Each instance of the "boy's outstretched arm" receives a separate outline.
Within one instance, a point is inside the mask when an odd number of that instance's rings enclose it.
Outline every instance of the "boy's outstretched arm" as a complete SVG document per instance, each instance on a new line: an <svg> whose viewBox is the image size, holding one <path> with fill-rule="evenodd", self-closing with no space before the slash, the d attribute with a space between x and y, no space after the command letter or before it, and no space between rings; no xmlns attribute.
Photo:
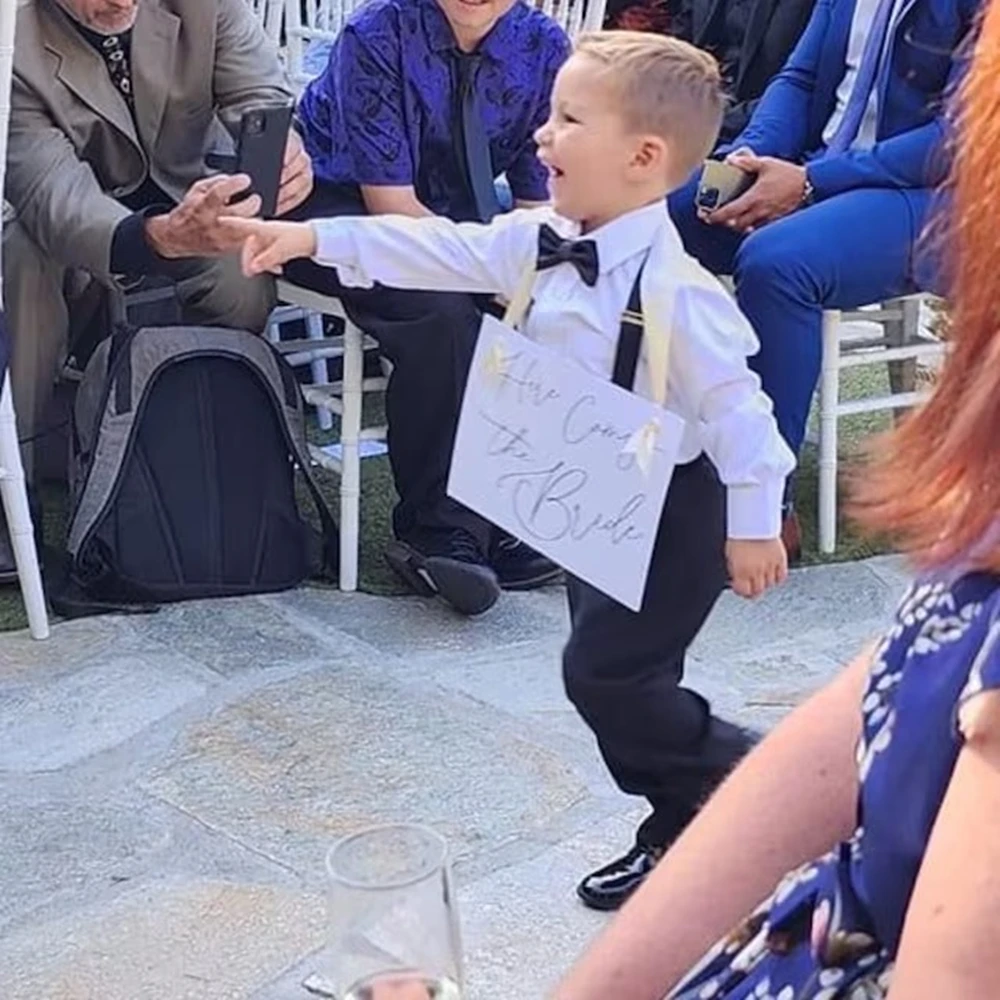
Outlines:
<svg viewBox="0 0 1000 1000"><path fill-rule="evenodd" d="M546 209L515 211L487 225L454 222L440 217L414 218L397 216L323 218L304 223L228 218L222 221L243 239L242 262L246 274L279 273L283 264L295 258L310 257L320 264L336 268L342 284L349 287L370 287L377 283L394 288L514 295L527 268L533 265L537 254L539 225L547 216Z"/></svg>

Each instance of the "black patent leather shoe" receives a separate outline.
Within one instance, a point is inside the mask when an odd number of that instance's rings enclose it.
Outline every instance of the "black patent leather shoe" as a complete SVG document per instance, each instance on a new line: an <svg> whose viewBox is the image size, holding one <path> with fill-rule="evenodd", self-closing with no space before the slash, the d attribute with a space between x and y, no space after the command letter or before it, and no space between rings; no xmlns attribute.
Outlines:
<svg viewBox="0 0 1000 1000"><path fill-rule="evenodd" d="M636 844L627 854L587 876L577 888L577 893L582 902L591 909L602 911L613 911L619 909L639 888L653 870L664 852L641 844Z"/></svg>
<svg viewBox="0 0 1000 1000"><path fill-rule="evenodd" d="M461 614L471 616L482 614L495 604L501 592L497 576L475 539L465 531L457 531L442 544L432 550L422 551L403 541L393 541L386 549L385 558L396 574L420 596L439 596Z"/></svg>
<svg viewBox="0 0 1000 1000"><path fill-rule="evenodd" d="M562 581L563 571L557 564L519 540L503 533L492 545L490 553L490 562L503 589L512 591L535 589Z"/></svg>

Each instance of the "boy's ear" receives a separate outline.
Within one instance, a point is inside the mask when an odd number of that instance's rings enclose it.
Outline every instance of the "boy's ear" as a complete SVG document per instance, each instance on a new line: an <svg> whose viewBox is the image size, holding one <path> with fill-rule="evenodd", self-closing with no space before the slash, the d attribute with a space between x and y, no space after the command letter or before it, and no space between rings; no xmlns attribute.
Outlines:
<svg viewBox="0 0 1000 1000"><path fill-rule="evenodd" d="M634 165L644 170L665 168L669 162L669 150L666 142L661 137L653 135L645 135L640 137L633 155L633 161Z"/></svg>

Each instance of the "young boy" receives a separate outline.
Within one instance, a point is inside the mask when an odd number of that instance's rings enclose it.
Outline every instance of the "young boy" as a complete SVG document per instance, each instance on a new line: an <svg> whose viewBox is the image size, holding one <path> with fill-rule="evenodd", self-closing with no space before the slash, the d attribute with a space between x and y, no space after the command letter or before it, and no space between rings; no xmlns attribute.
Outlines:
<svg viewBox="0 0 1000 1000"><path fill-rule="evenodd" d="M636 614L576 578L567 581L572 631L563 656L567 693L594 732L607 765L622 790L648 798L653 810L628 854L584 879L577 892L589 907L616 909L640 884L708 795L753 742L749 733L712 716L705 698L680 686L686 652L728 579L736 593L753 598L786 577L786 553L779 539L782 486L795 461L778 433L770 403L745 360L759 348L751 328L722 287L686 254L665 207L665 196L688 178L715 143L724 105L717 66L711 57L680 41L650 34L606 32L584 36L556 79L550 119L536 134L540 158L550 171L552 207L513 212L487 225L395 217L317 220L306 224L233 220L246 239L242 257L247 274L278 270L286 260L305 255L337 269L344 284L450 289L513 296L527 267L537 264L534 300L522 332L593 372L654 398L651 367L622 315L664 301L657 289L669 281L674 305L671 332L666 404L688 422L661 521L642 610Z"/></svg>

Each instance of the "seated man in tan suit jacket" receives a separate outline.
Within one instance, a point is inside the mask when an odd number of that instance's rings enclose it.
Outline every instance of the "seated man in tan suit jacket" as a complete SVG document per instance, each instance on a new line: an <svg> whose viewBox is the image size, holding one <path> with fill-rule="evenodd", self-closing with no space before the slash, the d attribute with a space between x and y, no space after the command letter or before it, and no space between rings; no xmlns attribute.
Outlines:
<svg viewBox="0 0 1000 1000"><path fill-rule="evenodd" d="M219 212L247 180L207 176L205 152L229 149L243 111L253 105L293 99L273 44L262 32L246 0L27 0L17 14L6 195L15 216L3 229L4 297L13 340L12 379L21 438L39 434L65 348L70 317L64 293L68 274L82 270L107 285L156 272L173 278L188 322L261 330L273 301L273 282L245 279L214 224ZM290 135L278 211L282 213L296 207L312 190L312 168L296 133ZM255 197L234 207L244 213L258 210ZM0 578L4 568L3 527L0 523ZM27 446L24 461L31 477L33 455Z"/></svg>

